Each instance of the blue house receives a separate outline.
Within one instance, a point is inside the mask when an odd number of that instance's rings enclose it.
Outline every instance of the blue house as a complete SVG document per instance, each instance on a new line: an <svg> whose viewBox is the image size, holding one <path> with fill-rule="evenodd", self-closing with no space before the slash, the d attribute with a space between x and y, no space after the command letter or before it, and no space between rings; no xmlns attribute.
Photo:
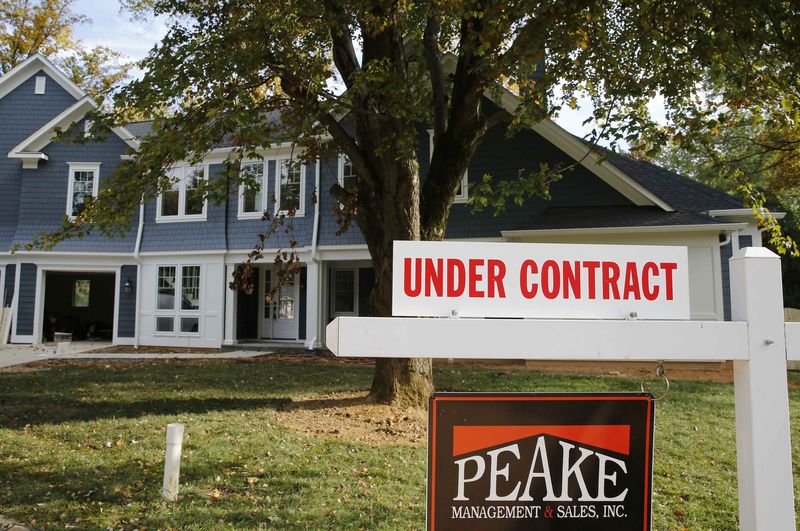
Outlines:
<svg viewBox="0 0 800 531"><path fill-rule="evenodd" d="M10 342L35 344L51 340L55 332L71 332L74 338L106 338L120 345L214 347L264 339L300 342L311 348L323 345L325 325L335 316L363 314L374 277L366 244L355 226L339 237L332 209L336 201L326 193L335 181L345 184L356 176L346 158L319 160L298 167L287 163L298 150L290 142L262 150L263 160L246 161L240 168L263 182L260 191L241 188L223 204L210 203L197 191L202 181L223 171L225 161L233 147L223 145L206 154L202 164L172 167L173 189L142 205L126 237L111 239L98 235L62 242L52 251L14 251L13 246L30 242L36 233L60 227L64 217L78 214L86 197L97 195L116 166L134 153L152 125L148 122L132 123L101 140L74 144L53 141L55 129L75 124L85 126L85 115L97 105L43 56L35 55L0 77L0 303L12 311ZM738 199L651 164L617 155L602 161L580 141L549 120L509 138L502 124L491 130L475 154L453 207L446 238L464 241L600 243L680 245L689 247L691 318L719 321L729 317L727 258L741 246L761 245L760 233L751 213ZM265 226L260 214L266 209L297 209L293 232L302 266L296 278L282 287L272 303L264 301L275 280L270 259L258 266L255 292L249 296L227 288L235 267L253 247ZM471 214L467 203L470 182L490 172L495 178L514 178L520 170L576 161L580 164L551 188L552 200L530 199L495 218L491 213ZM431 150L429 134L422 132L418 151L423 178ZM510 92L497 104L511 107L516 103ZM287 244L277 239L266 254Z"/></svg>

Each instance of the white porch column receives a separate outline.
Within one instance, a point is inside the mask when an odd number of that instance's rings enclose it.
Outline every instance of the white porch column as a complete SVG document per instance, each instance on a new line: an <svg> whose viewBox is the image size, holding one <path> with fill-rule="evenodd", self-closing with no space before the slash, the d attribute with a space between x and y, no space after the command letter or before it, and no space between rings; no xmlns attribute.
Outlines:
<svg viewBox="0 0 800 531"><path fill-rule="evenodd" d="M740 251L730 260L732 320L748 322L750 360L734 361L736 432L740 529L763 531L796 529L794 509L784 323L780 258L764 247L749 247Z"/></svg>
<svg viewBox="0 0 800 531"><path fill-rule="evenodd" d="M237 340L236 335L236 328L237 314L236 310L237 304L237 292L229 288L229 284L233 279L235 265L231 264L227 264L226 269L224 291L225 289L225 305L224 328L224 337L223 344L228 346L236 344Z"/></svg>
<svg viewBox="0 0 800 531"><path fill-rule="evenodd" d="M311 349L320 347L322 343L320 333L322 313L322 263L313 260L306 263L307 270L306 281L306 334L305 347Z"/></svg>

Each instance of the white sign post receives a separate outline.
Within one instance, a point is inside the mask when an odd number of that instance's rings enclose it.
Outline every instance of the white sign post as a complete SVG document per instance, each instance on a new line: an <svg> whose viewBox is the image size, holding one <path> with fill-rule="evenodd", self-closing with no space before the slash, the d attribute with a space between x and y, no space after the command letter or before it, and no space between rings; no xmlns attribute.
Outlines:
<svg viewBox="0 0 800 531"><path fill-rule="evenodd" d="M672 260L678 264L673 276L673 300L662 300L650 306L634 299L615 298L609 284L608 307L590 299L583 301L593 309L581 315L560 313L571 304L553 302L554 314L548 315L544 301L531 315L539 317L581 317L585 319L439 319L340 317L328 324L326 344L335 355L370 357L486 358L558 360L643 360L690 361L734 360L736 432L741 530L752 531L787 531L796 529L795 522L786 363L788 343L788 359L800 359L800 325L783 324L780 258L765 248L744 248L731 261L732 322L656 320L621 320L630 307L641 318L680 319L688 318L688 275L681 273L681 256L657 258L659 248L633 247L619 255L604 254L594 246L583 246L586 254L559 255L544 246L501 243L491 247L531 247L517 256L534 256L541 275L544 258L556 261L609 261L643 263ZM480 248L488 244L436 243L417 248L422 254L413 257L400 243L395 252L395 311L402 315L451 316L454 308L459 316L481 315L480 308L485 308L488 316L515 316L506 302L485 297L477 305L458 297L424 295L426 283L430 282L430 293L435 293L435 274L428 282L425 271L421 272L421 295L417 294L416 271L411 269L410 295L396 292L406 288L398 278L397 258L412 258L411 266L416 267L416 258L432 260L435 265L450 258L468 261L464 266L468 275L473 274L468 260L484 260L486 276L474 288L488 294L487 278L492 275L488 260L511 257L501 249L480 257ZM506 279L519 275L520 262L506 262ZM527 280L538 281L542 290L541 278L528 275ZM606 319L587 320L604 312ZM551 294L555 285L552 281L547 288ZM512 292L509 283L505 298ZM641 306L625 306L638 301ZM465 279L466 291L471 280ZM477 264L474 273L482 272ZM518 297L514 304L524 303Z"/></svg>

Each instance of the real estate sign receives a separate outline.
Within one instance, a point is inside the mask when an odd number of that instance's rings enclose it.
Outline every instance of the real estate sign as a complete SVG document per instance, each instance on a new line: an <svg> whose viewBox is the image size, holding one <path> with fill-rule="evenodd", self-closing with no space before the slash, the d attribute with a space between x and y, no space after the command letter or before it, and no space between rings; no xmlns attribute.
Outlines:
<svg viewBox="0 0 800 531"><path fill-rule="evenodd" d="M620 319L634 316L639 319L689 319L689 281L687 248L678 246L643 246L457 242L423 242L395 241L394 246L393 269L393 316L432 316Z"/></svg>
<svg viewBox="0 0 800 531"><path fill-rule="evenodd" d="M612 529L619 531L650 529L654 413L652 396L644 393L612 394L518 394L440 393L431 398L429 413L427 528L432 531L463 530L469 529L587 531Z"/></svg>

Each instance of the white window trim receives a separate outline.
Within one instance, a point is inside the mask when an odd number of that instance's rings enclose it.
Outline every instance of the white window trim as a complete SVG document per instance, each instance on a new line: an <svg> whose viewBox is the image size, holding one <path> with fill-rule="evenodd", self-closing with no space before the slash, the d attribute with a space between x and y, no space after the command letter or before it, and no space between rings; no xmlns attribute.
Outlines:
<svg viewBox="0 0 800 531"><path fill-rule="evenodd" d="M464 173L461 184L461 191L455 195L453 202L455 204L464 204L468 202L468 186L469 182L468 180L469 170L467 169ZM434 131L431 129L428 130L429 140L429 163L432 158L434 147Z"/></svg>
<svg viewBox="0 0 800 531"><path fill-rule="evenodd" d="M84 162L68 162L68 183L66 207L66 214L71 221L75 221L76 217L72 215L72 203L74 187L74 173L78 171L93 171L94 173L92 197L97 198L99 191L100 170L101 162L94 163Z"/></svg>
<svg viewBox="0 0 800 531"><path fill-rule="evenodd" d="M156 282L154 292L155 300L153 306L154 310L153 315L153 332L155 336L176 337L200 337L202 329L202 310L204 299L202 291L203 283L204 269L202 264L189 263L179 264L169 263L171 264L158 264L155 266L156 276ZM183 284L183 267L199 267L199 271L200 307L195 310L187 310L181 309L181 305ZM158 309L158 289L159 269L163 267L175 267L175 287L174 304L172 309ZM180 332L180 321L181 317L194 318L198 318L198 332ZM157 317L169 317L173 318L173 332L157 331Z"/></svg>
<svg viewBox="0 0 800 531"><path fill-rule="evenodd" d="M261 188L262 202L263 210L259 212L243 212L245 186L243 183L239 185L238 202L238 212L237 219L242 220L256 219L259 220L263 218L263 212L267 210L268 190L268 163L270 159L262 160L245 160L241 161L241 165L255 164L262 163Z"/></svg>
<svg viewBox="0 0 800 531"><path fill-rule="evenodd" d="M340 186L344 187L344 160L347 156L344 154L339 154L338 158L338 162L337 179Z"/></svg>
<svg viewBox="0 0 800 531"><path fill-rule="evenodd" d="M332 288L330 296L331 300L330 303L331 313L334 317L341 316L359 316L359 304L358 273L359 269L355 267L349 268L331 268L331 280ZM341 271L347 271L353 273L354 287L353 294L354 302L353 306L355 311L351 312L339 312L335 311L336 305L336 274Z"/></svg>
<svg viewBox="0 0 800 531"><path fill-rule="evenodd" d="M207 219L208 204L208 198L204 199L202 214L185 214L186 198L186 179L188 170L194 168L203 168L205 182L208 183L209 169L209 164L199 164L197 165L182 165L174 167L170 170L178 173L179 186L178 193L178 214L166 216L162 215L162 194L159 194L156 203L156 223L170 223L181 222L204 221Z"/></svg>
<svg viewBox="0 0 800 531"><path fill-rule="evenodd" d="M281 200L281 187L280 183L281 175L281 169L283 162L288 162L294 160L287 157L276 159L275 178L275 195L276 199L275 210L277 215L283 215L288 214L288 210L280 210ZM299 206L295 213L295 217L304 217L305 209L306 170L306 167L305 163L300 163L300 197Z"/></svg>

